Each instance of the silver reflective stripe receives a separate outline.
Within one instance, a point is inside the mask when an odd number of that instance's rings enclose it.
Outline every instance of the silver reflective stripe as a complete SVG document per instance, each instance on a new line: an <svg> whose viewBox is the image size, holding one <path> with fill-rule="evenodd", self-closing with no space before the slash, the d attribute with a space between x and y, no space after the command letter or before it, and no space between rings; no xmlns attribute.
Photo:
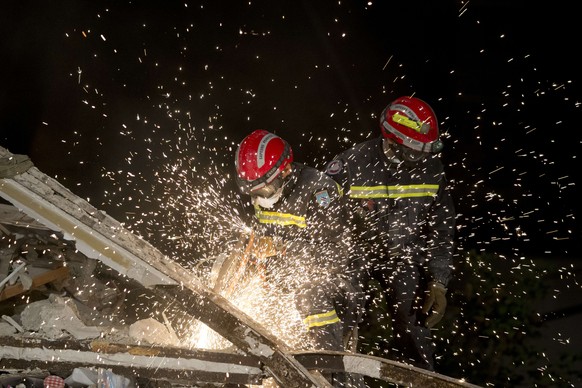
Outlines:
<svg viewBox="0 0 582 388"><path fill-rule="evenodd" d="M377 186L351 186L349 196L352 198L396 198L415 197L436 196L439 186L434 184L420 184L418 185L397 185L389 186L385 185Z"/></svg>
<svg viewBox="0 0 582 388"><path fill-rule="evenodd" d="M306 222L305 217L295 215L287 213L274 212L261 210L259 207L255 207L255 214L258 219L260 223L268 224L289 225L294 225L300 228L304 228L307 226Z"/></svg>
<svg viewBox="0 0 582 388"><path fill-rule="evenodd" d="M266 158L266 151L267 145L272 139L277 138L279 137L273 134L269 134L265 136L261 140L258 147L256 158L257 167L260 168L265 164Z"/></svg>
<svg viewBox="0 0 582 388"><path fill-rule="evenodd" d="M436 141L425 143L417 140L405 135L396 128L391 125L385 120L383 123L384 128L393 134L401 140L403 145L408 147L417 151L430 152L432 148L432 144Z"/></svg>

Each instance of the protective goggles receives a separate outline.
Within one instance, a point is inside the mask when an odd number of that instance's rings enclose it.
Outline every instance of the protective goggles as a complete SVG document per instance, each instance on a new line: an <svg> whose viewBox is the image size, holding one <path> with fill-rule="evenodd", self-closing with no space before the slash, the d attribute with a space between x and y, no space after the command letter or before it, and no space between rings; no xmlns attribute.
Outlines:
<svg viewBox="0 0 582 388"><path fill-rule="evenodd" d="M280 172L275 179L269 183L264 184L254 188L250 191L250 195L254 197L257 196L265 198L269 198L275 194L279 190L284 186L284 179Z"/></svg>
<svg viewBox="0 0 582 388"><path fill-rule="evenodd" d="M410 148L401 144L397 143L394 139L390 138L384 138L384 151L389 159L392 159L392 157L396 157L399 161L411 162L415 163L420 161L429 155L429 152L416 150Z"/></svg>
<svg viewBox="0 0 582 388"><path fill-rule="evenodd" d="M425 158L428 154L428 152L416 150L394 142L391 146L392 147L397 149L396 154L406 161L417 162Z"/></svg>

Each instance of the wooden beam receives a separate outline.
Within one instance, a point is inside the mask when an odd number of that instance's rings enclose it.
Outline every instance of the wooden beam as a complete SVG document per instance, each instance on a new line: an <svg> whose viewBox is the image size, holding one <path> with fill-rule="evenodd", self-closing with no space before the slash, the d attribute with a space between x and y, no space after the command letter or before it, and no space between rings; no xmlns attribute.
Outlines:
<svg viewBox="0 0 582 388"><path fill-rule="evenodd" d="M24 286L19 282L13 285L9 285L4 287L0 293L0 301L5 300L33 289L45 284L60 280L63 280L69 277L69 269L66 267L58 267L60 268L45 271L40 274L33 277L32 282L30 289L24 289Z"/></svg>
<svg viewBox="0 0 582 388"><path fill-rule="evenodd" d="M106 368L121 376L170 381L175 383L186 382L190 385L195 382L212 383L251 384L260 385L266 376L261 368L261 364L256 358L233 353L217 352L165 347L117 344L104 341L57 340L53 341L25 338L2 337L0 351L0 369L32 369L37 368L50 371L64 378L71 374L74 368Z"/></svg>

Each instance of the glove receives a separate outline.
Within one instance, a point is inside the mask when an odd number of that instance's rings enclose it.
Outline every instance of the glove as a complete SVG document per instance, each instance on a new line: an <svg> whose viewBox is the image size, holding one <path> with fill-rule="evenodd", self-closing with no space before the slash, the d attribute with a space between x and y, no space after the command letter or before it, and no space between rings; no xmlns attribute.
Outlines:
<svg viewBox="0 0 582 388"><path fill-rule="evenodd" d="M283 253L285 249L284 245L280 241L276 241L273 237L263 236L255 238L251 251L254 256L260 259L264 259L273 256L277 255L279 253Z"/></svg>
<svg viewBox="0 0 582 388"><path fill-rule="evenodd" d="M441 283L433 281L429 283L426 298L422 310L422 312L426 314L431 312L425 321L425 327L431 328L437 324L441 320L444 315L447 304L446 296L447 288Z"/></svg>

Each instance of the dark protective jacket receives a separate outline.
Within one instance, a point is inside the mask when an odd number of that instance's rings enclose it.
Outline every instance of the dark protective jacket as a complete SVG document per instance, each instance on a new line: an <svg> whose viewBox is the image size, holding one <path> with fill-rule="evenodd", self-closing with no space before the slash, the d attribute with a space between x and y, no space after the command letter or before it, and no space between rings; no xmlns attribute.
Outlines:
<svg viewBox="0 0 582 388"><path fill-rule="evenodd" d="M351 213L350 222L356 240L366 244L368 249L380 257L394 260L409 259L426 268L431 279L446 285L451 275L455 218L454 206L446 185L446 181L442 163L435 155L431 155L413 166L402 163L390 162L383 151L383 138L379 137L359 144L343 152L327 165L326 173L335 179L342 187L346 195L347 207ZM381 266L382 262L372 264Z"/></svg>
<svg viewBox="0 0 582 388"><path fill-rule="evenodd" d="M255 215L259 225L255 228L262 235L275 237L286 245L286 252L284 256L270 261L270 265L275 265L278 271L283 271L290 276L310 281L326 278L331 274L341 274L347 269L348 253L348 229L342 216L343 209L340 200L342 193L340 186L326 174L314 168L297 163L292 163L293 172L284 189L282 198L271 208L267 209L255 205ZM275 260L285 260L285 263L276 263Z"/></svg>

